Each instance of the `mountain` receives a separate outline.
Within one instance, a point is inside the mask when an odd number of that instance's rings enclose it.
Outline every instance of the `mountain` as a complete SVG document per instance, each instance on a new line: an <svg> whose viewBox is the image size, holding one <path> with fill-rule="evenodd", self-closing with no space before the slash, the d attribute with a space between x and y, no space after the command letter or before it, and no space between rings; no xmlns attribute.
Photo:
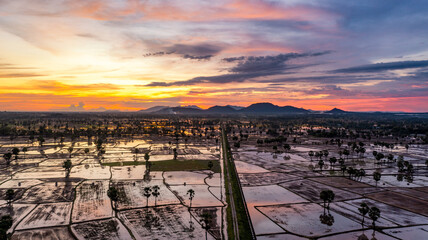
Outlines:
<svg viewBox="0 0 428 240"><path fill-rule="evenodd" d="M309 113L309 111L301 108L297 108L292 106L286 106L282 107L275 105L271 103L257 103L253 104L248 107L239 110L239 112L244 113L261 114L265 113L274 114L288 114L305 113Z"/></svg>
<svg viewBox="0 0 428 240"><path fill-rule="evenodd" d="M331 109L333 110L327 111L324 113L333 114L342 114L347 113L349 112L336 108Z"/></svg>
<svg viewBox="0 0 428 240"><path fill-rule="evenodd" d="M228 105L229 106L215 106L211 107L204 112L208 113L212 113L225 114L236 113L237 111L237 110Z"/></svg>
<svg viewBox="0 0 428 240"><path fill-rule="evenodd" d="M156 112L170 107L167 106L155 106L144 110L140 110L137 112L149 113Z"/></svg>
<svg viewBox="0 0 428 240"><path fill-rule="evenodd" d="M244 108L246 108L241 106L227 105L227 107L229 107L235 110L240 110Z"/></svg>
<svg viewBox="0 0 428 240"><path fill-rule="evenodd" d="M184 106L179 106L177 107L186 108L190 108L202 110L203 109L195 105L182 105Z"/></svg>
<svg viewBox="0 0 428 240"><path fill-rule="evenodd" d="M168 108L164 108L158 111L152 112L154 114L203 114L204 112L204 110L190 107L166 107Z"/></svg>
<svg viewBox="0 0 428 240"><path fill-rule="evenodd" d="M310 113L310 111L302 108L298 108L291 106L286 106L282 107L275 105L271 103L256 103L246 107L239 107L227 105L228 106L214 106L209 108L205 110L193 105L185 106L174 107L158 106L143 110L138 111L147 114L160 114L164 115L169 114L189 114L193 115L195 114L199 115L222 114L246 114L259 115L268 114L272 115L279 114L299 114Z"/></svg>

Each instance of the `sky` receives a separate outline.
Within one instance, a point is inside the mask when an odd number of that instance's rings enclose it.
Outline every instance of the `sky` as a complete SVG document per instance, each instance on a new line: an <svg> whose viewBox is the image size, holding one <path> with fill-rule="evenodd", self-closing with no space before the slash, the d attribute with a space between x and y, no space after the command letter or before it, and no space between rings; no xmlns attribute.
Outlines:
<svg viewBox="0 0 428 240"><path fill-rule="evenodd" d="M205 108L216 105L230 105L247 106L253 103L268 102L282 106L289 105L316 110L328 110L335 107L350 111L389 111L428 112L428 3L423 0L361 0L355 1L333 0L183 0L0 0L0 111L98 111L111 110L132 111L158 106L196 105Z"/></svg>

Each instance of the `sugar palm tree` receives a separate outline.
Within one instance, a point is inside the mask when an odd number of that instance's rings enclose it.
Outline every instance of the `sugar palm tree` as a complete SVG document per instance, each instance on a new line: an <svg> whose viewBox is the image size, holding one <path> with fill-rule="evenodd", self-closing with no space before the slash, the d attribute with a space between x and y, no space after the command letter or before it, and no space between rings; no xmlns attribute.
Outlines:
<svg viewBox="0 0 428 240"><path fill-rule="evenodd" d="M19 159L18 158L18 155L20 151L17 147L14 147L12 150L12 154L15 155L15 160Z"/></svg>
<svg viewBox="0 0 428 240"><path fill-rule="evenodd" d="M372 225L374 230L375 228L375 223L378 219L379 217L380 219L380 213L381 213L379 209L376 207L371 207L368 214L369 214L369 216L372 221Z"/></svg>
<svg viewBox="0 0 428 240"><path fill-rule="evenodd" d="M319 160L318 164L320 168L320 172L321 171L324 165L324 161L323 160Z"/></svg>
<svg viewBox="0 0 428 240"><path fill-rule="evenodd" d="M112 186L108 189L107 194L107 196L110 198L113 203L113 206L116 211L117 209L117 203L119 199L119 197L118 190L113 186Z"/></svg>
<svg viewBox="0 0 428 240"><path fill-rule="evenodd" d="M361 203L360 205L360 209L359 207L358 209L361 214L363 218L362 219L362 227L364 227L364 223L365 217L370 210L369 206L365 203Z"/></svg>
<svg viewBox="0 0 428 240"><path fill-rule="evenodd" d="M68 149L69 154L69 158L71 158L71 155L74 149L74 148L70 146Z"/></svg>
<svg viewBox="0 0 428 240"><path fill-rule="evenodd" d="M65 161L64 160L63 167L66 171L66 176L68 179L72 165L71 159L70 161L69 159Z"/></svg>
<svg viewBox="0 0 428 240"><path fill-rule="evenodd" d="M175 147L173 150L173 160L177 160L178 155L177 150Z"/></svg>
<svg viewBox="0 0 428 240"><path fill-rule="evenodd" d="M144 188L144 192L143 194L146 198L146 207L148 207L148 202L149 198L151 195L152 190L151 187L146 187Z"/></svg>
<svg viewBox="0 0 428 240"><path fill-rule="evenodd" d="M190 204L189 206L189 210L190 212L190 208L192 207L192 201L195 195L195 191L192 189L190 189L188 190L186 195L189 195Z"/></svg>
<svg viewBox="0 0 428 240"><path fill-rule="evenodd" d="M157 198L160 194L159 189L160 191L160 187L157 185L156 185L152 187L153 191L152 194L155 198L155 206L157 206Z"/></svg>
<svg viewBox="0 0 428 240"><path fill-rule="evenodd" d="M15 191L12 189L8 189L6 192L6 199L9 206L11 206L12 200L13 200L15 195Z"/></svg>
<svg viewBox="0 0 428 240"><path fill-rule="evenodd" d="M7 165L9 165L11 160L12 154L13 153L8 152L7 154L6 152L3 156L3 157L5 160Z"/></svg>
<svg viewBox="0 0 428 240"><path fill-rule="evenodd" d="M211 222L212 218L211 214L207 213L203 213L200 220L202 228L205 230L205 234L206 240L207 240L207 234L208 232L211 228Z"/></svg>
<svg viewBox="0 0 428 240"><path fill-rule="evenodd" d="M376 188L378 183L378 182L381 178L381 173L377 171L373 173L373 178L376 182Z"/></svg>
<svg viewBox="0 0 428 240"><path fill-rule="evenodd" d="M28 150L28 148L27 147L23 147L22 151L24 154L24 158L25 160L25 155Z"/></svg>
<svg viewBox="0 0 428 240"><path fill-rule="evenodd" d="M332 201L334 200L335 196L334 192L331 190L324 190L320 192L320 199L323 200L324 209L328 209L329 211L329 206ZM326 204L326 203L328 203L327 207Z"/></svg>
<svg viewBox="0 0 428 240"><path fill-rule="evenodd" d="M9 239L7 238L11 236L8 236L7 232L9 229L13 224L13 218L9 215L5 215L7 216L2 216L0 220L0 239Z"/></svg>
<svg viewBox="0 0 428 240"><path fill-rule="evenodd" d="M311 162L312 161L312 157L315 155L313 151L312 150L308 152L308 154L310 158Z"/></svg>
<svg viewBox="0 0 428 240"><path fill-rule="evenodd" d="M145 153L144 157L146 164L146 169L147 167L149 162L150 156L148 153Z"/></svg>

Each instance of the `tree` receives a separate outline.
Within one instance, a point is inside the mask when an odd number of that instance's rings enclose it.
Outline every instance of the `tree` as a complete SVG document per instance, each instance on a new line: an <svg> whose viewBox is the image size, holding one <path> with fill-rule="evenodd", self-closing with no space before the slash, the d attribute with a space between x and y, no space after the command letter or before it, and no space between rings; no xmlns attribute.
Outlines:
<svg viewBox="0 0 428 240"><path fill-rule="evenodd" d="M323 150L323 154L325 158L326 160L329 154L329 151L327 150Z"/></svg>
<svg viewBox="0 0 428 240"><path fill-rule="evenodd" d="M286 143L286 144L283 145L284 150L286 151L284 152L289 152L291 150L291 146L290 145Z"/></svg>
<svg viewBox="0 0 428 240"><path fill-rule="evenodd" d="M364 225L364 221L365 217L369 211L370 210L369 206L365 203L361 203L360 205L360 209L359 207L358 209L361 214L363 218L362 219L362 228Z"/></svg>
<svg viewBox="0 0 428 240"><path fill-rule="evenodd" d="M213 167L213 162L211 161L208 162L208 167L211 172ZM427 161L428 161L428 160L427 159Z"/></svg>
<svg viewBox="0 0 428 240"><path fill-rule="evenodd" d="M329 208L330 203L334 200L335 196L334 192L331 190L324 190L320 192L320 199L323 200L324 206L324 208L330 209ZM326 203L328 203L327 207L326 204Z"/></svg>
<svg viewBox="0 0 428 240"><path fill-rule="evenodd" d="M173 150L173 160L177 160L178 155L177 150L175 147Z"/></svg>
<svg viewBox="0 0 428 240"><path fill-rule="evenodd" d="M312 150L308 152L308 154L310 158L311 162L312 160L313 155L314 157L314 152Z"/></svg>
<svg viewBox="0 0 428 240"><path fill-rule="evenodd" d="M331 166L332 168L337 161L337 158L335 157L331 157L329 160Z"/></svg>
<svg viewBox="0 0 428 240"><path fill-rule="evenodd" d="M319 168L320 166L320 171L321 171L324 165L324 161L323 160L319 160L318 162Z"/></svg>
<svg viewBox="0 0 428 240"><path fill-rule="evenodd" d="M28 148L27 147L23 147L22 151L24 154L24 158L25 160L25 155L28 150Z"/></svg>
<svg viewBox="0 0 428 240"><path fill-rule="evenodd" d="M157 185L156 185L152 187L153 191L152 194L155 198L155 206L157 206L157 198L160 194L159 189L160 191L160 187Z"/></svg>
<svg viewBox="0 0 428 240"><path fill-rule="evenodd" d="M39 143L40 147L42 147L44 142L45 142L45 138L44 140L43 136L39 136L37 139Z"/></svg>
<svg viewBox="0 0 428 240"><path fill-rule="evenodd" d="M343 154L347 157L345 158L349 159L349 155L350 153L348 149L344 149L343 152Z"/></svg>
<svg viewBox="0 0 428 240"><path fill-rule="evenodd" d="M151 195L152 190L151 187L146 187L144 188L144 192L143 194L146 198L146 207L148 207L148 202L149 198Z"/></svg>
<svg viewBox="0 0 428 240"><path fill-rule="evenodd" d="M379 217L380 219L380 213L381 213L379 209L376 207L371 207L368 214L369 214L369 216L372 221L372 225L374 230L375 228L375 223L378 219Z"/></svg>
<svg viewBox="0 0 428 240"><path fill-rule="evenodd" d="M6 192L6 199L8 204L11 205L12 201L13 200L15 195L15 191L12 189L8 189Z"/></svg>
<svg viewBox="0 0 428 240"><path fill-rule="evenodd" d="M7 165L9 165L11 160L12 154L13 153L8 152L7 154L6 152L3 156L3 157L5 160Z"/></svg>
<svg viewBox="0 0 428 240"><path fill-rule="evenodd" d="M5 215L7 216L2 216L0 220L0 239L7 239L11 236L8 236L7 232L9 229L13 224L13 218L9 215Z"/></svg>
<svg viewBox="0 0 428 240"><path fill-rule="evenodd" d="M150 157L148 153L145 153L144 157L146 164L146 168L147 168Z"/></svg>
<svg viewBox="0 0 428 240"><path fill-rule="evenodd" d="M378 183L378 182L381 178L381 173L377 171L373 173L373 178L376 182L376 188Z"/></svg>
<svg viewBox="0 0 428 240"><path fill-rule="evenodd" d="M140 152L141 151L137 148L134 149L135 157L135 162L138 162L138 155Z"/></svg>
<svg viewBox="0 0 428 240"><path fill-rule="evenodd" d="M12 154L15 155L15 160L19 159L18 158L18 155L20 151L17 147L14 147L12 150Z"/></svg>
<svg viewBox="0 0 428 240"><path fill-rule="evenodd" d="M109 187L109 188L107 192L107 195L111 200L113 202L113 206L116 211L117 209L117 203L119 199L119 197L118 190L113 186Z"/></svg>
<svg viewBox="0 0 428 240"><path fill-rule="evenodd" d="M212 218L211 214L207 213L203 213L200 220L202 228L205 230L205 236L207 240L207 234L211 227L210 223L211 223Z"/></svg>
<svg viewBox="0 0 428 240"><path fill-rule="evenodd" d="M68 149L69 154L69 158L71 158L71 155L74 149L72 149L74 148L70 146Z"/></svg>
<svg viewBox="0 0 428 240"><path fill-rule="evenodd" d="M63 167L66 171L66 176L68 179L72 165L71 159L70 161L69 159L65 161L64 160Z"/></svg>
<svg viewBox="0 0 428 240"><path fill-rule="evenodd" d="M192 189L190 189L187 191L187 195L189 195L190 204L189 206L189 210L190 212L190 208L192 207L192 201L195 195L195 191Z"/></svg>

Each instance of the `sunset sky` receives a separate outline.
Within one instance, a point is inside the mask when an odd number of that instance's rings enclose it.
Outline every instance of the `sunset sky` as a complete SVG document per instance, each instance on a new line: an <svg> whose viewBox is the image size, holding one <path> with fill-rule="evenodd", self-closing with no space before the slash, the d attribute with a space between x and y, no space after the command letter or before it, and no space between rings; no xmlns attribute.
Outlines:
<svg viewBox="0 0 428 240"><path fill-rule="evenodd" d="M194 0L0 0L0 111L101 111L107 109L133 111L159 105L165 106L196 105L205 108L215 105L232 105L247 106L252 103L269 102L282 106L289 105L316 110L324 110L336 107L352 111L393 111L428 112L428 1L396 0L323 0L218 0L214 1Z"/></svg>

